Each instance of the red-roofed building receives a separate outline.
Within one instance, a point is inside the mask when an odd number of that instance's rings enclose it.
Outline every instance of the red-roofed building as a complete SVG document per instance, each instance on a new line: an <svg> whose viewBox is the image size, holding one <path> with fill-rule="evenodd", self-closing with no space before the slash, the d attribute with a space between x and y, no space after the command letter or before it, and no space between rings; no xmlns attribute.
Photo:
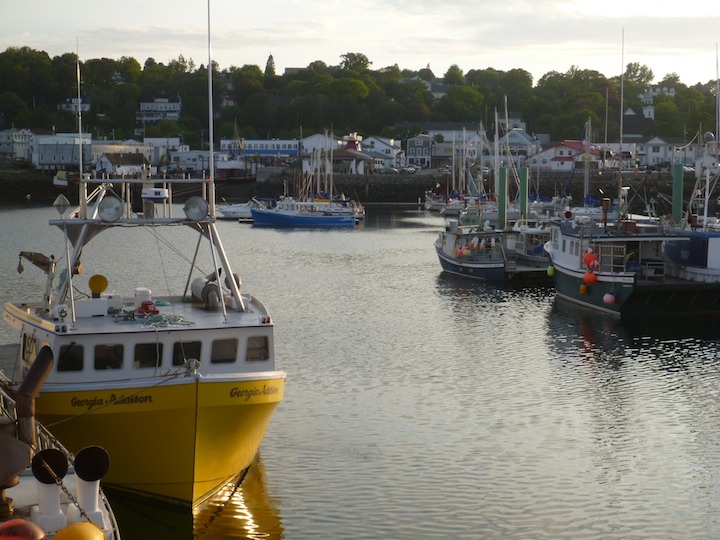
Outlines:
<svg viewBox="0 0 720 540"><path fill-rule="evenodd" d="M542 150L528 159L528 165L531 170L538 170L548 172L570 172L577 166L581 165L585 162L586 156L590 161L592 168L597 168L602 160L602 151L600 146L592 144L587 147L587 153L584 141L571 140L567 140L560 143L552 143L544 146Z"/></svg>

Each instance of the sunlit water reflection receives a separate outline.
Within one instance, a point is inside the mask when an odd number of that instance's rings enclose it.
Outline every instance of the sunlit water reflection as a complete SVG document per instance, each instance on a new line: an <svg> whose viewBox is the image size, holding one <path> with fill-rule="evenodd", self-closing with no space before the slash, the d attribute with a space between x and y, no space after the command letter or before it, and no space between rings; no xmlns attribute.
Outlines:
<svg viewBox="0 0 720 540"><path fill-rule="evenodd" d="M151 513L156 538L596 538L713 538L720 524L720 462L718 329L716 323L629 325L554 300L551 288L492 286L442 274L432 246L443 219L418 209L369 208L366 224L356 231L284 231L228 222L219 225L236 271L243 276L243 289L261 298L270 308L276 325L276 349L279 366L288 372L286 397L273 418L261 450L262 462L236 491L231 489L193 518ZM41 235L52 208L0 211L3 251L1 297L17 297L43 285L38 272L15 273L19 249L47 251L50 246ZM144 282L131 284L163 290L167 282L181 281L169 256L160 263L147 264ZM110 235L97 260L83 261L88 276L109 264L131 264L117 254ZM149 260L161 242L150 236L136 239L137 260ZM131 539L144 518L138 509L122 513ZM170 233L182 242L182 231Z"/></svg>

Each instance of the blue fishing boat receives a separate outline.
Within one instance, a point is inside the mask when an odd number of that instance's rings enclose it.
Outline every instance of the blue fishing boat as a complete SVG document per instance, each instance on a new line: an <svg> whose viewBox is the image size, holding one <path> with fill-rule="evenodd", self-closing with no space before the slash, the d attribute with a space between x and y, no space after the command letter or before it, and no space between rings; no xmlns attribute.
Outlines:
<svg viewBox="0 0 720 540"><path fill-rule="evenodd" d="M253 226L328 228L353 228L360 218L352 207L345 206L331 202L297 201L291 198L284 198L279 200L274 208L251 208Z"/></svg>

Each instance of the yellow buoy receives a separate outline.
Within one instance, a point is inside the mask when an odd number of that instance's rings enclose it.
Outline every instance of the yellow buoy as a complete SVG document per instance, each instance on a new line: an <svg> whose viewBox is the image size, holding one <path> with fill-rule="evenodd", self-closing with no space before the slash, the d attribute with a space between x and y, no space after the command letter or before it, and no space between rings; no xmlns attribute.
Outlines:
<svg viewBox="0 0 720 540"><path fill-rule="evenodd" d="M96 525L87 521L79 521L81 522L74 523L63 528L54 536L54 540L104 540L104 535L102 530Z"/></svg>
<svg viewBox="0 0 720 540"><path fill-rule="evenodd" d="M89 278L88 285L91 291L95 295L100 295L104 291L105 291L108 285L108 281L106 277L97 273Z"/></svg>

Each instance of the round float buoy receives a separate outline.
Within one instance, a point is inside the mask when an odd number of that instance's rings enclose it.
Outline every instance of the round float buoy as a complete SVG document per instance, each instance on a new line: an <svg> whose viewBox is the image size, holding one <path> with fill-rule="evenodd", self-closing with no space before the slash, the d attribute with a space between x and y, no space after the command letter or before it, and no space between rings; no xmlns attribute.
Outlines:
<svg viewBox="0 0 720 540"><path fill-rule="evenodd" d="M88 285L94 297L99 297L100 294L106 290L108 285L108 281L106 277L100 274L95 274L88 279Z"/></svg>
<svg viewBox="0 0 720 540"><path fill-rule="evenodd" d="M63 528L54 536L54 540L104 540L105 538L102 530L96 525L87 521L80 521L67 526Z"/></svg>
<svg viewBox="0 0 720 540"><path fill-rule="evenodd" d="M611 293L606 293L603 297L603 302L607 305L613 305L615 302L615 295Z"/></svg>
<svg viewBox="0 0 720 540"><path fill-rule="evenodd" d="M592 272L589 271L584 274L583 278L583 282L588 285L595 283L597 280L597 276Z"/></svg>
<svg viewBox="0 0 720 540"><path fill-rule="evenodd" d="M6 521L0 525L0 539L9 540L41 540L46 539L46 535L42 529L36 525L23 519L17 518Z"/></svg>
<svg viewBox="0 0 720 540"><path fill-rule="evenodd" d="M586 284L582 284L581 286L580 284L579 292L582 296L583 295L587 294L588 290L588 286Z"/></svg>
<svg viewBox="0 0 720 540"><path fill-rule="evenodd" d="M547 274L549 277L553 277L555 274L555 267L551 265L547 267Z"/></svg>
<svg viewBox="0 0 720 540"><path fill-rule="evenodd" d="M592 251L588 250L584 256L582 261L586 264L585 265L589 267L593 267L597 261L597 257Z"/></svg>

